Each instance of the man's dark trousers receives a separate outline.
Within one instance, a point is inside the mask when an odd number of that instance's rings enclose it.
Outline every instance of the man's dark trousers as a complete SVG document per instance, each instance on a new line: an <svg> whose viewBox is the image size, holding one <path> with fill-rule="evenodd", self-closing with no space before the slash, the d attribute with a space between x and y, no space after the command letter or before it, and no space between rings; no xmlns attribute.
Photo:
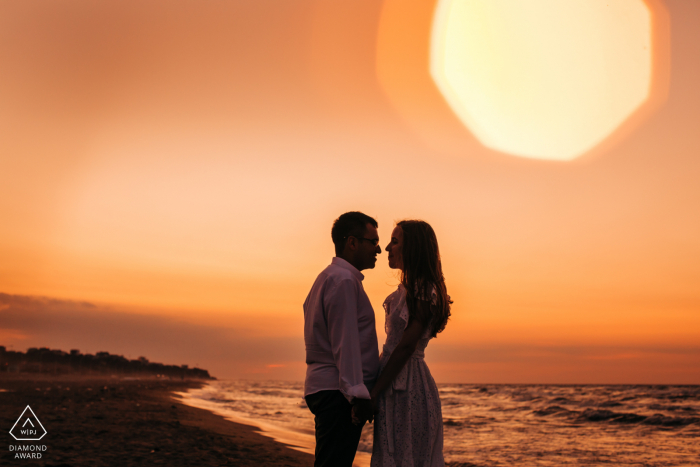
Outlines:
<svg viewBox="0 0 700 467"><path fill-rule="evenodd" d="M351 405L339 390L327 390L311 394L305 397L308 407L315 416L315 426L316 446L314 467L351 467L356 453L359 442L363 424L358 426L352 424L351 415Z"/></svg>

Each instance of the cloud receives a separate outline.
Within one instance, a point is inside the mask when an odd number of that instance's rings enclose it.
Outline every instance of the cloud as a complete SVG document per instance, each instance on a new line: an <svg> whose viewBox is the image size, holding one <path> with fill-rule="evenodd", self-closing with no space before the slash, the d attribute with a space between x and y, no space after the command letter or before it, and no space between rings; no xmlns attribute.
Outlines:
<svg viewBox="0 0 700 467"><path fill-rule="evenodd" d="M274 320L251 321L251 316L233 316L226 326L204 323L198 324L189 317L187 322L170 316L129 313L116 308L84 302L4 294L0 293L0 343L16 350L43 346L56 349L68 350L76 348L85 353L105 351L133 358L144 356L152 361L170 364L186 364L206 369L219 378L303 380L305 371L303 338L301 334L280 335L275 328L289 324L275 321L274 329L268 328ZM592 344L504 343L451 343L438 339L431 342L426 352L429 367L437 382L510 383L548 383L629 384L642 383L679 384L699 384L696 368L700 363L700 345L627 344L609 345Z"/></svg>
<svg viewBox="0 0 700 467"><path fill-rule="evenodd" d="M234 323L228 326L200 325L165 316L130 313L86 302L62 300L42 297L0 294L0 336L8 347L13 344L15 350L24 350L29 347L49 347L63 350L78 349L85 353L105 351L133 358L144 356L150 360L170 364L198 365L218 377L244 377L282 367L280 362L304 362L303 340L295 337L269 337L252 334ZM292 374L291 370L274 377L285 376L300 380L304 374Z"/></svg>

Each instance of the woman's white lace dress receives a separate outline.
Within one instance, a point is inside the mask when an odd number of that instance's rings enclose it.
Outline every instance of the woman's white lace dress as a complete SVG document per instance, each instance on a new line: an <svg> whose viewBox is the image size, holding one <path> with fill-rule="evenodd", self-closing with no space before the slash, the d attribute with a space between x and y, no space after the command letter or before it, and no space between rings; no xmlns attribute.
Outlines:
<svg viewBox="0 0 700 467"><path fill-rule="evenodd" d="M440 402L437 387L424 360L424 351L430 339L430 331L426 329L418 344L416 351L389 387L378 399L378 412L374 421L374 439L371 467L444 467L443 448L443 428ZM401 339L408 322L408 309L406 303L406 291L402 284L397 290L387 297L383 305L386 313L386 322L385 326L387 337L380 360L380 373L384 368L391 354Z"/></svg>

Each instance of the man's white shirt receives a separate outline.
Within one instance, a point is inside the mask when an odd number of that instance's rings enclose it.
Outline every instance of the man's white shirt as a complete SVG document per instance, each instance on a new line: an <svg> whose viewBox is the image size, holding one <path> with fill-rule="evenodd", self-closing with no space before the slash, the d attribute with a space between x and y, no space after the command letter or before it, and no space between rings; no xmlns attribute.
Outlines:
<svg viewBox="0 0 700 467"><path fill-rule="evenodd" d="M304 396L324 390L339 390L352 403L354 398L370 399L369 391L376 380L379 364L378 346L374 312L362 285L363 274L348 262L338 257L334 257L331 264L318 276L307 297L304 306L306 359L307 367L304 392Z"/></svg>

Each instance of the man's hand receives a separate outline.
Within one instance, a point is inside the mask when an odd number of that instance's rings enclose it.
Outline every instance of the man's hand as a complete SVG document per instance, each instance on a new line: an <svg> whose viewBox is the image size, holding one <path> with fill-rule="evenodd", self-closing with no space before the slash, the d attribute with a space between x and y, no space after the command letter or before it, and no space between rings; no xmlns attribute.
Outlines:
<svg viewBox="0 0 700 467"><path fill-rule="evenodd" d="M360 425L366 421L372 422L374 417L373 408L370 400L366 399L355 399L351 412L352 416L352 423L356 425Z"/></svg>

